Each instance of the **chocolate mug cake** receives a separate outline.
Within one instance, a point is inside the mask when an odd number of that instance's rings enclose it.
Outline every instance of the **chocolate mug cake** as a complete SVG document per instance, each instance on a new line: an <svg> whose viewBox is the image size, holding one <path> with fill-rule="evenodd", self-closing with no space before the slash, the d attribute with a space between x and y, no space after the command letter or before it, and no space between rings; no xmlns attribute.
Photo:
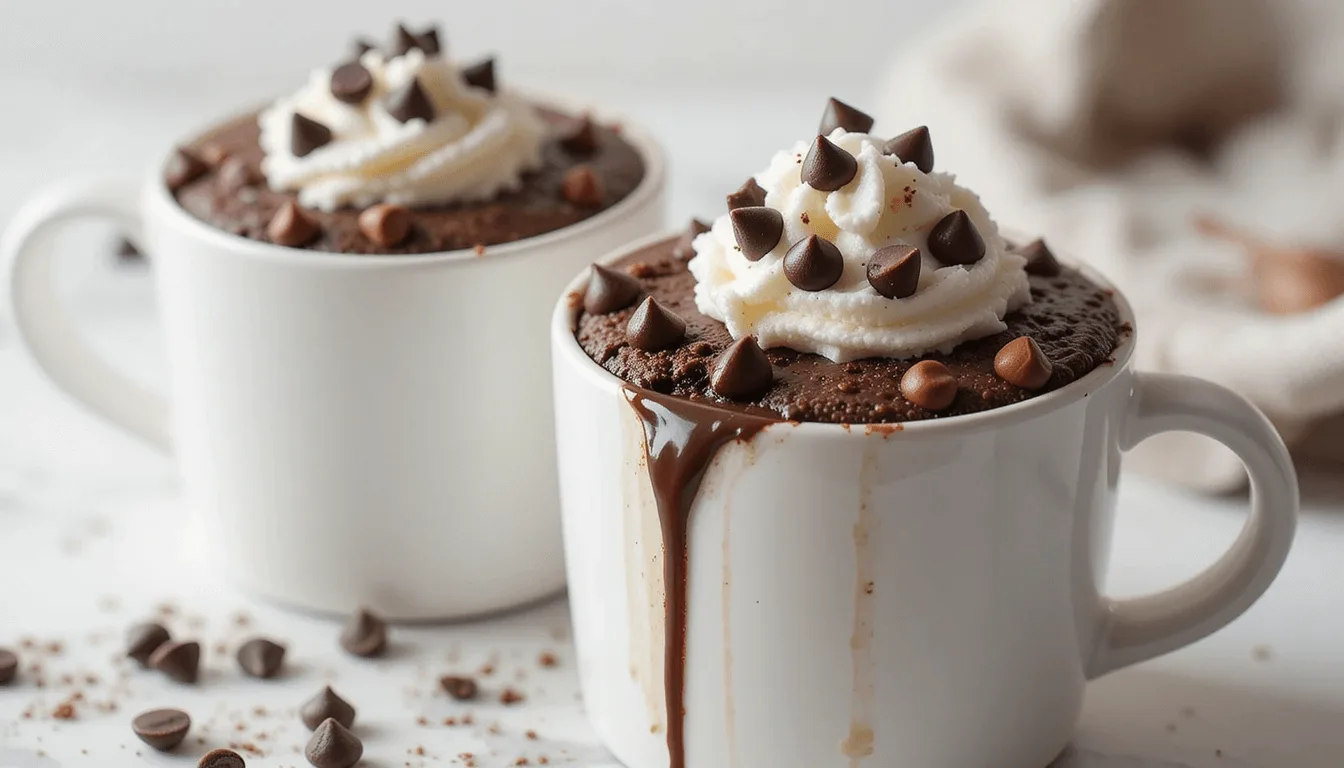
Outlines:
<svg viewBox="0 0 1344 768"><path fill-rule="evenodd" d="M487 247L556 231L598 214L625 199L643 180L645 166L638 150L621 136L618 127L531 101L504 88L493 58L461 66L447 55L446 42L435 26L413 33L399 23L389 42L380 46L359 39L344 62L315 70L302 88L265 109L229 120L180 146L163 176L180 205L198 219L233 234L295 248L357 254L415 254Z"/></svg>
<svg viewBox="0 0 1344 768"><path fill-rule="evenodd" d="M684 234L641 245L591 268L586 285L556 312L568 321L569 339L554 335L553 355L572 361L557 373L557 399L581 415L560 417L562 478L578 490L566 503L571 581L598 584L591 560L613 554L587 545L590 518L625 532L613 570L624 570L631 625L632 675L648 699L651 727L662 736L671 768L725 760L716 713L700 714L700 738L688 739L689 668L698 668L690 638L714 636L716 630L695 623L694 588L731 595L729 519L775 520L779 533L748 535L759 560L751 580L777 568L770 542L799 524L827 532L850 524L822 522L852 482L830 476L789 478L794 495L781 494L759 518L762 490L784 480L769 463L807 454L813 464L841 447L833 429L866 446L854 470L861 499L878 494L871 475L885 453L912 478L920 473L904 454L921 439L905 425L973 419L1065 388L1111 360L1130 330L1110 289L1058 261L1042 240L1010 244L977 197L935 166L932 138L923 126L889 139L872 134L872 118L832 98L815 137L775 154L768 167L727 196L727 210L711 224L693 220ZM854 638L869 630L878 563L870 552L883 511L861 500L853 537L858 565ZM855 697L849 731L835 737L850 765L873 753L872 693L861 693L873 662L853 639ZM574 456L611 456L613 439L626 450L639 434L639 461L623 454L618 505L598 473ZM623 761L640 766L664 764L641 739L605 730L618 708L607 707L598 724ZM619 380L622 413L618 439L600 425L606 377L572 372L591 361ZM586 600L616 601L606 588L575 597L576 623L593 621ZM569 418L593 422L598 438L578 437ZM576 344L588 360L575 363L563 350ZM788 763L818 765L822 750ZM828 489L823 500L804 501L816 486ZM730 610L699 608L729 623ZM725 467L712 484L704 479L717 464ZM597 696L626 687L603 682ZM585 636L580 645L606 643Z"/></svg>

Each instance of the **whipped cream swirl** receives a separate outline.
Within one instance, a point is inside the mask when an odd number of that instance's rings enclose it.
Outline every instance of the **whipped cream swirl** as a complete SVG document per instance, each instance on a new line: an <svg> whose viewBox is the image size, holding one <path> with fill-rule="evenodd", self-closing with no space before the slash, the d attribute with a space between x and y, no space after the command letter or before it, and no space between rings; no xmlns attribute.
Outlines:
<svg viewBox="0 0 1344 768"><path fill-rule="evenodd" d="M261 146L266 155L261 166L270 186L277 191L295 191L302 206L326 210L384 202L408 205L428 205L483 200L520 186L522 174L539 166L546 126L523 99L507 93L496 94L467 84L458 67L445 57L414 49L390 58L375 49L364 53L358 62L371 74L372 88L358 104L347 104L332 96L330 69L316 69L303 89L274 103L259 116ZM435 114L432 120L415 117L403 123L388 111L387 97L417 79ZM331 141L301 157L291 151L291 132L295 113L316 121L332 131Z"/></svg>
<svg viewBox="0 0 1344 768"><path fill-rule="evenodd" d="M749 261L738 248L730 216L724 215L692 242L697 255L688 265L696 280L695 297L699 311L724 323L734 339L753 334L762 347L786 347L843 362L866 357L908 358L934 352L948 353L958 344L1005 330L1004 315L1031 300L1024 258L1011 252L976 194L956 184L954 176L939 172L923 173L916 165L882 153L883 139L838 128L827 137L857 160L857 171L851 181L831 193L815 189L801 180L802 162L810 147L806 141L775 155L768 168L754 177L766 193L765 206L781 211L785 230L777 246L758 261ZM833 242L844 258L843 274L832 287L814 292L797 289L784 274L784 256L792 244L814 234ZM917 291L904 299L886 298L868 283L866 268L870 257L880 248L903 244L919 248L923 258ZM965 211L985 241L985 256L973 264L944 266L929 254L928 234L943 217L959 209Z"/></svg>

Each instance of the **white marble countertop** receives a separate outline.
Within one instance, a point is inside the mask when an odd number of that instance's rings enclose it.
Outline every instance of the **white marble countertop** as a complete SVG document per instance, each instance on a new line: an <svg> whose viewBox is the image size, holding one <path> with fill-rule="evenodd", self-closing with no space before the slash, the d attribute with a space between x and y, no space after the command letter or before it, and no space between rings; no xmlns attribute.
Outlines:
<svg viewBox="0 0 1344 768"><path fill-rule="evenodd" d="M337 650L335 624L258 603L232 590L209 570L209 552L187 552L178 545L182 512L171 462L85 413L47 385L21 351L7 320L0 320L0 641L42 665L0 692L0 768L188 766L208 747L247 743L249 766L301 766L306 732L292 711L328 681L357 707L368 766L462 765L465 751L483 768L529 761L597 767L614 765L582 719L562 600L483 623L396 629L394 654L380 662L353 661ZM1340 768L1344 758L1344 479L1309 472L1304 476L1305 515L1295 550L1278 582L1246 616L1216 636L1168 657L1107 677L1091 686L1074 752L1060 768ZM761 148L781 145L814 119L817 99L795 94L786 102L758 94L746 110L739 95L664 92L657 103L625 100L631 111L667 140L673 173L673 216L706 209L759 164ZM1137 593L1173 584L1211 561L1229 544L1242 522L1245 499L1194 497L1129 475L1123 478L1111 584L1121 593ZM147 272L86 255L68 271L67 289L97 348L151 381L162 375ZM201 117L144 115L129 108L108 118L130 148L109 161L109 137L55 133L27 152L5 143L0 151L10 182L0 186L0 217L10 211L33 182L76 167L125 172L150 161L153 148ZM135 620L163 614L176 632L206 641L203 683L190 689L117 663L123 629ZM162 705L190 710L197 726L180 754L161 756L140 745L128 728L134 713ZM246 681L216 644L230 648L251 633L264 633L289 643L288 674L275 682ZM459 705L435 690L438 675L494 664L480 703ZM726 137L716 116L729 108L749 116ZM82 248L110 248L108 232L91 231L76 239ZM506 685L525 693L525 701L509 708L497 702ZM74 720L53 719L53 712L78 692ZM536 660L544 650L557 654L559 666L544 669Z"/></svg>

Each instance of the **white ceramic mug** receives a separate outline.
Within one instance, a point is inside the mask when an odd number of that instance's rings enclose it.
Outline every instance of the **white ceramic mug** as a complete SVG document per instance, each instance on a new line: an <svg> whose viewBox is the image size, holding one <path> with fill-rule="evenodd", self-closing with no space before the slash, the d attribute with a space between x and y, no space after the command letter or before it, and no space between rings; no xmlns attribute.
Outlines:
<svg viewBox="0 0 1344 768"><path fill-rule="evenodd" d="M779 422L744 441L727 443L709 464L691 510L687 544L684 764L693 768L1042 768L1064 749L1076 725L1086 681L1187 645L1215 631L1245 611L1271 583L1288 554L1296 523L1298 492L1290 456L1267 419L1243 398L1204 380L1133 372L1130 335L1108 363L1060 390L992 411L889 428ZM587 358L573 336L576 303L566 298L555 309L552 330L562 506L575 641L586 709L604 742L628 768L669 767L664 679L665 627L661 532L646 463L644 432L620 380ZM1242 457L1252 480L1251 515L1231 550L1203 574L1160 594L1120 601L1105 596L1104 583L1122 453L1147 437L1170 429L1202 433L1221 441ZM1125 321L1134 322L1123 297L1115 295Z"/></svg>
<svg viewBox="0 0 1344 768"><path fill-rule="evenodd" d="M212 563L246 590L293 606L342 613L364 604L394 620L443 619L494 611L554 594L564 587L547 354L551 300L576 271L604 252L663 227L665 178L661 149L645 132L622 119L623 136L639 150L645 165L644 179L626 199L587 220L545 235L491 247L480 257L470 250L407 256L341 255L286 248L233 235L200 222L176 204L157 169L146 184L97 181L63 184L32 200L17 214L3 241L17 328L38 362L57 384L96 412L173 454L180 465L186 499ZM170 400L145 391L90 354L51 292L52 237L68 222L87 217L108 217L124 228L152 259L172 377Z"/></svg>

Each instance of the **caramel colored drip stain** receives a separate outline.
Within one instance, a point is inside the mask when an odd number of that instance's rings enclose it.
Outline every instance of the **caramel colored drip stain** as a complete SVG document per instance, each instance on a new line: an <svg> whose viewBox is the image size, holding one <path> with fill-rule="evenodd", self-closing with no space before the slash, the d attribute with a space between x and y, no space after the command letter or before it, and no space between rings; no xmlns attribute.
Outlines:
<svg viewBox="0 0 1344 768"><path fill-rule="evenodd" d="M856 768L874 752L874 736L871 726L874 697L874 665L871 653L874 628L874 596L877 588L874 572L874 555L871 542L877 538L879 520L871 508L871 496L876 479L877 455L870 440L865 445L859 480L860 504L853 531L856 571L853 622L850 642L852 670L852 682L849 731L841 743L841 751L850 761L851 768Z"/></svg>
<svg viewBox="0 0 1344 768"><path fill-rule="evenodd" d="M646 466L661 524L665 620L664 681L667 719L666 734L671 768L685 768L684 719L688 567L688 538L690 511L705 472L720 447L733 440L748 440L777 420L727 410L711 405L659 394L625 385L622 391L644 427Z"/></svg>
<svg viewBox="0 0 1344 768"><path fill-rule="evenodd" d="M664 726L663 707L665 696L661 672L664 667L665 644L661 638L665 622L661 529L648 478L646 455L640 453L637 457L627 456L622 478L624 503L622 540L626 546L627 609L629 618L630 656L630 675L643 692L651 730L658 733ZM621 419L624 445L644 442L642 421L630 410Z"/></svg>

